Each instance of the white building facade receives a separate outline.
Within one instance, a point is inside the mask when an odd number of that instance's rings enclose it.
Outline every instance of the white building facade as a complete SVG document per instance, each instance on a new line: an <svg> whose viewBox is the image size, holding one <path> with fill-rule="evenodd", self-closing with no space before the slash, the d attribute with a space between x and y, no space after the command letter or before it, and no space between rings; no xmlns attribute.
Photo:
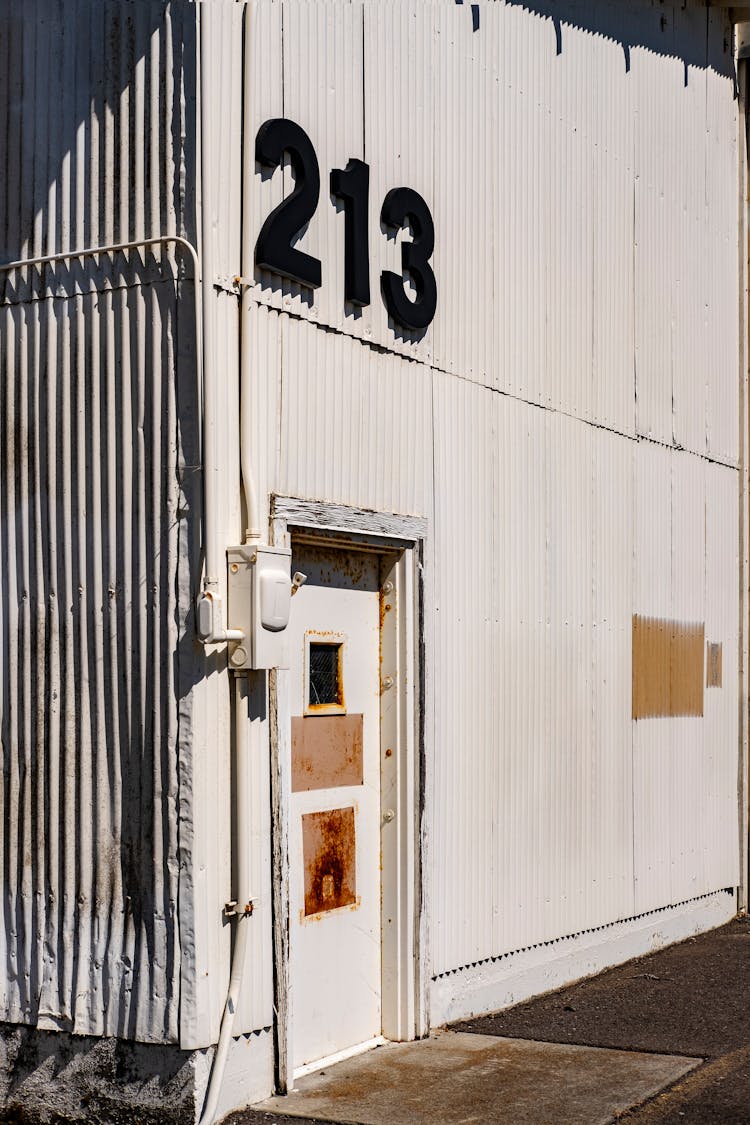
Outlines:
<svg viewBox="0 0 750 1125"><path fill-rule="evenodd" d="M413 1039L450 1020L496 1009L729 919L746 904L747 522L746 176L742 10L715 5L532 0L475 4L268 0L35 2L5 12L0 265L3 814L0 1015L18 1100L37 1097L8 1046L19 1033L89 1057L92 1037L115 1037L142 1070L175 1075L147 1111L215 1116L289 1086L305 1068L384 1039Z"/></svg>

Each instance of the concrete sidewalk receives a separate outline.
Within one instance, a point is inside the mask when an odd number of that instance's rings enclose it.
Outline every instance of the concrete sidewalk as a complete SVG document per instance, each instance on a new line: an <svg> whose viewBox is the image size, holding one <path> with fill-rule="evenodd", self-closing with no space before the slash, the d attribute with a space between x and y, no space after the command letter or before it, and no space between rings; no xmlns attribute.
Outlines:
<svg viewBox="0 0 750 1125"><path fill-rule="evenodd" d="M349 1123L353 1125L453 1125L484 1122L500 1125L603 1125L615 1121L652 1125L749 1125L750 1113L750 921L743 917L724 927L493 1016L466 1021L416 1044L388 1045L299 1081L295 1093L230 1116L231 1125L260 1125Z"/></svg>

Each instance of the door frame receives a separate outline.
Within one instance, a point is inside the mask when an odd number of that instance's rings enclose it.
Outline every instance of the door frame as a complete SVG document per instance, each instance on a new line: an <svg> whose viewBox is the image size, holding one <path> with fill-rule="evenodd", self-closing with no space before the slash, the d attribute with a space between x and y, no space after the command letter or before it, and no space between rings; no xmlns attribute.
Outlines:
<svg viewBox="0 0 750 1125"><path fill-rule="evenodd" d="M428 521L419 517L394 515L285 496L271 496L270 535L272 545L290 547L294 538L346 550L367 550L393 559L381 587L381 800L395 810L394 831L382 854L381 928L382 968L382 1033L385 1038L402 1041L423 1037L429 1031L425 896L423 892L425 787L424 720L424 551ZM293 1086L290 996L289 822L291 790L291 674L278 668L269 675L273 898L273 956L274 963L276 1090L286 1094ZM392 678L392 687L385 686L386 677ZM386 747L394 751L385 758Z"/></svg>

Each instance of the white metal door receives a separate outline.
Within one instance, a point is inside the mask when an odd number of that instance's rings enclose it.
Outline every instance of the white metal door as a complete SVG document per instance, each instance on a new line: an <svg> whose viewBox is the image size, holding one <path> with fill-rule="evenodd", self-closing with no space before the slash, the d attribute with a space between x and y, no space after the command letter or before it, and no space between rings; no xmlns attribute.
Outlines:
<svg viewBox="0 0 750 1125"><path fill-rule="evenodd" d="M293 598L291 620L291 795L289 828L291 1013L293 1070L367 1042L381 1033L380 728L380 617L378 556L364 551L345 551L311 545L294 545L293 568L308 578Z"/></svg>

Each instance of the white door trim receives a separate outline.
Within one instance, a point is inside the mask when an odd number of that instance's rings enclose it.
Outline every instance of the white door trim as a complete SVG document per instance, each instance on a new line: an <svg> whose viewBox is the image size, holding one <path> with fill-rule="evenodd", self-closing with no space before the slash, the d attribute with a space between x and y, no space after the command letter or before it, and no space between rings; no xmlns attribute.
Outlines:
<svg viewBox="0 0 750 1125"><path fill-rule="evenodd" d="M393 833L383 837L383 1034L390 1039L409 1040L427 1034L428 984L423 887L424 743L424 640L423 554L428 521L418 517L394 515L276 495L271 503L271 543L290 547L293 533L349 549L369 549L385 555L393 553L393 565L387 577L396 598L383 596L383 675L393 675L393 687L386 690L381 711L381 743L393 750L391 775L384 771L383 808L394 810ZM288 868L289 843L291 690L290 672L276 669L270 676L270 703L272 774L272 841L276 1033L276 1086L282 1094L292 1088L289 949L290 915Z"/></svg>

